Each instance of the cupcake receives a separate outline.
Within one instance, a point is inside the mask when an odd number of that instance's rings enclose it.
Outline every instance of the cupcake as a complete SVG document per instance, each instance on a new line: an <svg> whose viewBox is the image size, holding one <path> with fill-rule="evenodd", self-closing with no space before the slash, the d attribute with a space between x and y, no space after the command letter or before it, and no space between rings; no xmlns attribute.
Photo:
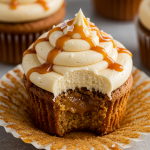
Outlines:
<svg viewBox="0 0 150 150"><path fill-rule="evenodd" d="M136 19L136 24L138 39L140 55L142 64L147 68L150 69L150 58L149 60L150 56L150 0L145 0L141 2L139 9L139 14Z"/></svg>
<svg viewBox="0 0 150 150"><path fill-rule="evenodd" d="M64 23L60 24L41 36L28 50L24 52L22 65L25 73L23 80L28 94L30 105L31 114L36 125L41 129L51 134L62 136L69 132L78 131L91 131L101 135L107 134L120 127L120 123L123 117L126 108L127 100L131 90L133 80L131 72L132 68L132 54L120 43L112 38L112 36L100 30L87 18L83 14L81 10L80 10L74 19L65 21Z"/></svg>
<svg viewBox="0 0 150 150"><path fill-rule="evenodd" d="M0 8L1 12L0 17L0 62L12 64L17 64L22 62L22 55L25 50L42 34L47 31L51 29L54 24L56 25L57 24L61 22L65 15L65 7L64 0L10 0L1 0L0 3Z"/></svg>
<svg viewBox="0 0 150 150"><path fill-rule="evenodd" d="M111 19L113 19L127 21L133 20L138 10L139 2L140 4L141 0L93 0L94 6L97 13L105 17L107 17Z"/></svg>

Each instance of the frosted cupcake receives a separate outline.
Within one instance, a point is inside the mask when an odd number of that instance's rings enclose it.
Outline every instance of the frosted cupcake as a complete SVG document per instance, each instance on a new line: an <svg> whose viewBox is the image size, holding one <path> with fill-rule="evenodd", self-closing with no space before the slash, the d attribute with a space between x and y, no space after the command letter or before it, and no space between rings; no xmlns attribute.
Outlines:
<svg viewBox="0 0 150 150"><path fill-rule="evenodd" d="M93 0L94 6L97 13L105 17L107 17L111 19L121 20L126 21L133 20L136 14L137 14L139 3L143 0Z"/></svg>
<svg viewBox="0 0 150 150"><path fill-rule="evenodd" d="M141 60L143 64L143 65L149 69L150 69L150 58L149 60L150 56L150 0L145 0L143 1L142 1L140 6L139 9L139 14L137 18L136 19L136 23L137 31L139 46Z"/></svg>
<svg viewBox="0 0 150 150"><path fill-rule="evenodd" d="M132 77L131 73L132 67L132 55L122 44L115 40L108 34L100 30L84 16L81 10L80 10L74 19L65 21L65 22L55 27L48 32L44 34L24 53L22 65L25 73L24 78L24 83L28 93L30 104L31 112L34 121L39 128L51 134L62 136L68 132L77 131L91 131L101 135L109 133L120 127L120 123L123 117L126 108L127 100L131 90L132 84Z"/></svg>
<svg viewBox="0 0 150 150"><path fill-rule="evenodd" d="M55 25L61 22L63 19L65 15L65 9L64 0L11 0L0 0L0 8L1 12L0 17L0 62L15 64L21 63L22 59L22 55L25 50L42 34L46 31L48 31L55 23Z"/></svg>

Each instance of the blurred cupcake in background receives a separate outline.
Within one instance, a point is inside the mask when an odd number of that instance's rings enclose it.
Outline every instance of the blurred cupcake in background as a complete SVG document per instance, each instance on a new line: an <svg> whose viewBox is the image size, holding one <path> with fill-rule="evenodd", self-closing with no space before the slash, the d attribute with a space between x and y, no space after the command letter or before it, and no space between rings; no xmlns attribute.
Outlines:
<svg viewBox="0 0 150 150"><path fill-rule="evenodd" d="M139 14L136 19L136 23L138 39L140 54L141 60L144 66L148 68L149 70L150 68L150 0L143 0L140 5L139 10Z"/></svg>
<svg viewBox="0 0 150 150"><path fill-rule="evenodd" d="M95 9L97 13L105 17L107 17L111 19L121 20L124 21L128 21L133 20L138 10L139 3L143 0L93 0Z"/></svg>
<svg viewBox="0 0 150 150"><path fill-rule="evenodd" d="M1 9L0 18L0 62L12 64L16 64L21 63L22 59L22 55L24 51L28 48L28 46L32 43L43 33L49 30L52 26L57 24L61 22L63 19L65 15L65 4L64 0L0 0L0 11Z"/></svg>

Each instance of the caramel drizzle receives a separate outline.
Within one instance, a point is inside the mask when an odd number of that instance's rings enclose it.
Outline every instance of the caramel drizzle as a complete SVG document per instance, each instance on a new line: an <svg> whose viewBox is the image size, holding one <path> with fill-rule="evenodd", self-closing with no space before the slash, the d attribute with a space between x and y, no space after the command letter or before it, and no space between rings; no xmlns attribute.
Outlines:
<svg viewBox="0 0 150 150"><path fill-rule="evenodd" d="M38 2L41 6L42 4L42 6L46 11L50 9L49 8L47 1L46 3L45 0L37 0L37 4ZM10 5L11 9L17 9L18 5L18 1L16 0L11 0L11 4Z"/></svg>
<svg viewBox="0 0 150 150"><path fill-rule="evenodd" d="M18 1L16 0L11 0L11 4L10 5L11 9L17 9L18 5Z"/></svg>
<svg viewBox="0 0 150 150"><path fill-rule="evenodd" d="M91 50L95 51L103 55L104 59L104 60L108 62L108 68L113 69L120 72L123 71L123 66L117 63L110 57L108 55L105 49L99 46L96 46L94 42L91 38L87 37L86 34L85 34L82 26L74 25L74 27L73 31L68 31L67 35L65 35L57 39L56 43L56 47L54 49L50 51L47 57L47 61L43 64L37 67L33 68L28 71L26 76L28 83L27 82L27 87L30 87L32 83L31 82L29 78L31 73L36 72L37 72L40 74L44 74L52 71L53 65L53 61L56 56L63 51L63 47L66 41L67 42L70 38L71 40L72 36L76 33L78 33L81 35L82 39L88 42L91 46ZM106 36L105 37L97 27L93 25L88 23L86 19L85 21L85 24L90 27L92 31L96 31L98 36L99 36L99 41L102 42L107 42L111 41L113 43L113 47L117 49L118 51L118 53L126 53L130 55L132 58L132 53L126 49L116 47L113 41L110 37ZM30 49L24 52L24 56L27 54L36 53L36 52L35 48L38 43L46 41L49 41L49 37L53 32L58 31L63 31L63 30L65 27L62 29L61 27L57 27L50 30L46 38L39 39L34 43L33 48ZM68 21L67 25L71 26L74 20L75 19Z"/></svg>
<svg viewBox="0 0 150 150"><path fill-rule="evenodd" d="M37 4L38 2L41 6L42 4L42 6L46 11L49 10L49 6L48 6L47 2L46 2L43 0L37 0Z"/></svg>

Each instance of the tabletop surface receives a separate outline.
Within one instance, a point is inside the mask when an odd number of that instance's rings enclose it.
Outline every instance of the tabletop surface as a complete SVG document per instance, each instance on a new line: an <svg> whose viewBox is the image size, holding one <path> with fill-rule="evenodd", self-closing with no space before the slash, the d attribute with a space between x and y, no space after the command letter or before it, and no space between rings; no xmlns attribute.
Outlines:
<svg viewBox="0 0 150 150"><path fill-rule="evenodd" d="M113 38L121 42L128 49L133 53L133 62L136 67L143 71L150 76L150 71L145 68L142 65L140 61L138 49L138 45L136 33L135 21L129 22L123 22L111 20L101 17L94 13L92 2L91 0L66 0L67 2L67 14L65 18L66 19L70 19L74 18L74 14L76 14L79 10L81 7L85 16L91 19L91 21L95 23L99 28L107 33L112 34ZM6 133L3 127L0 127L0 150L37 150L30 144L25 144L22 140L14 138L10 133ZM150 150L150 136L147 136L144 141L136 143L132 148L126 149L129 150ZM0 77L1 77L16 66L11 65L8 65L0 63Z"/></svg>

